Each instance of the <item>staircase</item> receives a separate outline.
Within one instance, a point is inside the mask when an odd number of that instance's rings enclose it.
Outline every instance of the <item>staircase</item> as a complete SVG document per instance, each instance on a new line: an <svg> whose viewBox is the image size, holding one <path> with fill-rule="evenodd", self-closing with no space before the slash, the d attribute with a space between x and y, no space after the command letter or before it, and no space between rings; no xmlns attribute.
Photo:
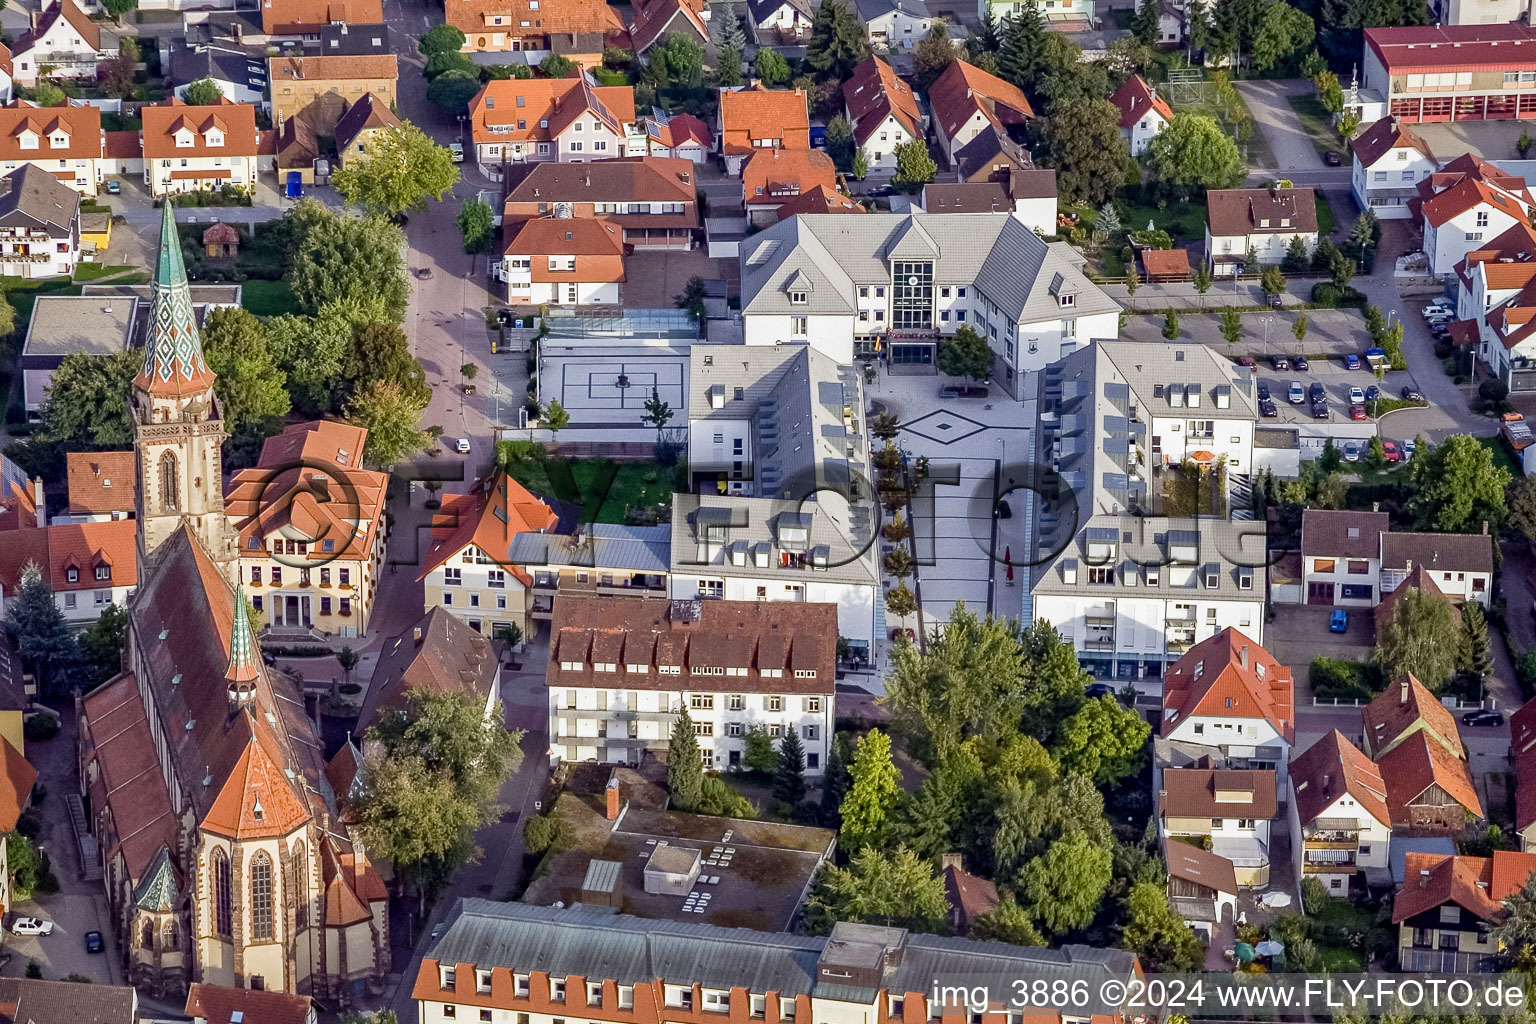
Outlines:
<svg viewBox="0 0 1536 1024"><path fill-rule="evenodd" d="M1231 474L1228 483L1228 504L1231 520L1251 520L1255 518L1253 509L1254 503L1253 482L1251 474Z"/></svg>

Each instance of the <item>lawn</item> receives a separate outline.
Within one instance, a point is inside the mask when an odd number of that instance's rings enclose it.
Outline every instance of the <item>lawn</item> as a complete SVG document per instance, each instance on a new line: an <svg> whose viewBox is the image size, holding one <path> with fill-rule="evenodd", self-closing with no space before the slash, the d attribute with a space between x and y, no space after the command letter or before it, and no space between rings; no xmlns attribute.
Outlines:
<svg viewBox="0 0 1536 1024"><path fill-rule="evenodd" d="M515 459L508 468L513 478L536 494L579 505L583 521L620 524L629 523L629 510L651 505L671 505L672 483L669 473L653 463L617 463L605 458L563 459L546 456ZM589 506L598 502L595 512Z"/></svg>
<svg viewBox="0 0 1536 1024"><path fill-rule="evenodd" d="M95 282L133 272L138 268L130 265L105 265L94 263L82 263L77 266L74 279L79 282Z"/></svg>
<svg viewBox="0 0 1536 1024"><path fill-rule="evenodd" d="M1519 479L1522 475L1522 471L1516 466L1507 449L1499 436L1478 438L1480 444L1489 449L1492 454L1495 467L1501 467L1509 473L1512 479Z"/></svg>
<svg viewBox="0 0 1536 1024"><path fill-rule="evenodd" d="M1331 236L1335 230L1336 224L1334 214L1321 192L1315 192L1315 206L1320 238Z"/></svg>
<svg viewBox="0 0 1536 1024"><path fill-rule="evenodd" d="M295 301L292 291L286 282L251 279L241 282L242 294L242 306L248 311L259 316L274 316L295 311Z"/></svg>
<svg viewBox="0 0 1536 1024"><path fill-rule="evenodd" d="M1320 156L1329 151L1343 154L1346 148L1344 141L1333 124L1332 116L1314 95L1291 95L1288 100L1305 130L1311 138L1315 149Z"/></svg>
<svg viewBox="0 0 1536 1024"><path fill-rule="evenodd" d="M1124 209L1122 224L1127 232L1146 230L1149 222L1159 229L1169 232L1176 247L1186 242L1203 240L1205 232L1206 208L1203 196L1161 208L1152 204L1138 203L1132 204L1122 196L1121 205Z"/></svg>

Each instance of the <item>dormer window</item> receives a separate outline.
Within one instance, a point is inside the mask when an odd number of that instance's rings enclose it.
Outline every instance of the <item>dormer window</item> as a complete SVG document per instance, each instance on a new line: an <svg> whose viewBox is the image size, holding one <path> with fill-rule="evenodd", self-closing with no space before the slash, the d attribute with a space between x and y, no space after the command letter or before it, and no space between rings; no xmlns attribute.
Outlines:
<svg viewBox="0 0 1536 1024"><path fill-rule="evenodd" d="M224 143L224 137L223 133L216 130L210 130L205 134L204 139L206 145L210 147L222 147Z"/></svg>
<svg viewBox="0 0 1536 1024"><path fill-rule="evenodd" d="M791 304L800 305L808 304L808 293L804 291L790 291L789 296Z"/></svg>
<svg viewBox="0 0 1536 1024"><path fill-rule="evenodd" d="M1068 308L1075 307L1075 293L1062 293L1059 297L1059 306L1063 308Z"/></svg>
<svg viewBox="0 0 1536 1024"><path fill-rule="evenodd" d="M18 147L24 150L39 149L39 139L38 135L30 131L23 131L18 138Z"/></svg>
<svg viewBox="0 0 1536 1024"><path fill-rule="evenodd" d="M69 144L69 137L67 133L59 132L50 137L50 146L53 148L68 148Z"/></svg>
<svg viewBox="0 0 1536 1024"><path fill-rule="evenodd" d="M79 582L80 575L78 568L70 567L66 571L66 581L71 584Z"/></svg>
<svg viewBox="0 0 1536 1024"><path fill-rule="evenodd" d="M106 565L98 565L95 569L95 579L105 581L110 579L111 573L110 567Z"/></svg>
<svg viewBox="0 0 1536 1024"><path fill-rule="evenodd" d="M195 135L189 130L185 129L176 133L175 138L177 148L192 148L195 144Z"/></svg>

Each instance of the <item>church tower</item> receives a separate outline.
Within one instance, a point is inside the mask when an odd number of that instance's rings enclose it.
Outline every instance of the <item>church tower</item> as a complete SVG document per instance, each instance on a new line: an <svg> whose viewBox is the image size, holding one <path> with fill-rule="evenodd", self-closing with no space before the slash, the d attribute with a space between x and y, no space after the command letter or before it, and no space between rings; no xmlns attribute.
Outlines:
<svg viewBox="0 0 1536 1024"><path fill-rule="evenodd" d="M172 203L165 201L143 368L133 382L130 411L135 437L137 479L138 552L141 569L184 523L232 583L237 575L235 536L225 517L222 489L221 445L226 436L214 387L215 376L205 362L191 301Z"/></svg>

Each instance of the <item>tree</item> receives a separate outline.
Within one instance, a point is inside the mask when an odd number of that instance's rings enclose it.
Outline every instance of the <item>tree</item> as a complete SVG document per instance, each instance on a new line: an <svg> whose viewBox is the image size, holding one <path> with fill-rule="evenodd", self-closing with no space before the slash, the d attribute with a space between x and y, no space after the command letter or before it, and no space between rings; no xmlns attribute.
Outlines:
<svg viewBox="0 0 1536 1024"><path fill-rule="evenodd" d="M335 303L368 313L359 319L375 319L398 323L404 319L408 293L403 253L405 237L398 227L379 216L355 217L342 215L319 207L323 215L303 232L285 276L302 311L314 316L325 305Z"/></svg>
<svg viewBox="0 0 1536 1024"><path fill-rule="evenodd" d="M1507 914L1494 930L1493 935L1497 948L1504 950L1511 961L1530 965L1532 951L1536 948L1536 875L1527 878L1519 890L1505 898L1504 904Z"/></svg>
<svg viewBox="0 0 1536 1024"><path fill-rule="evenodd" d="M1495 530L1502 525L1506 513L1505 490L1511 480L1510 472L1494 463L1492 450L1470 435L1456 433L1409 464L1409 479L1412 484L1404 510L1420 528L1440 532L1477 533L1485 525Z"/></svg>
<svg viewBox="0 0 1536 1024"><path fill-rule="evenodd" d="M1044 71L1046 40L1050 33L1036 3L1031 0L1026 0L1016 12L1007 16L1002 27L999 66L1005 79L1022 89L1034 90L1036 78Z"/></svg>
<svg viewBox="0 0 1536 1024"><path fill-rule="evenodd" d="M848 78L855 67L869 55L868 43L860 25L841 0L831 0L818 7L806 48L805 59L808 65L816 71L842 82Z"/></svg>
<svg viewBox="0 0 1536 1024"><path fill-rule="evenodd" d="M118 56L98 63L96 69L97 82L102 91L111 96L122 98L130 96L133 90L136 71L135 61L120 53Z"/></svg>
<svg viewBox="0 0 1536 1024"><path fill-rule="evenodd" d="M127 613L121 605L113 604L106 607L98 619L79 635L78 644L82 665L82 685L88 690L123 671L122 658L126 644L127 626Z"/></svg>
<svg viewBox="0 0 1536 1024"><path fill-rule="evenodd" d="M663 44L650 49L645 77L657 88L696 88L703 84L705 48L691 35L673 31Z"/></svg>
<svg viewBox="0 0 1536 1024"><path fill-rule="evenodd" d="M1325 443L1318 460L1319 471L1325 476L1338 472L1342 465L1342 454L1330 437L1325 439Z"/></svg>
<svg viewBox="0 0 1536 1024"><path fill-rule="evenodd" d="M890 738L878 729L873 729L859 741L850 771L850 788L840 807L842 822L839 834L842 848L854 853L866 846L882 846L897 802L901 794L900 777L892 759Z"/></svg>
<svg viewBox="0 0 1536 1024"><path fill-rule="evenodd" d="M459 52L466 43L466 35L454 26L446 24L436 24L425 32L418 40L418 49L427 59L439 52Z"/></svg>
<svg viewBox="0 0 1536 1024"><path fill-rule="evenodd" d="M127 403L133 380L143 363L143 354L137 351L125 351L107 356L73 353L65 356L51 377L40 415L41 425L35 436L46 442L69 449L125 448L133 444L133 431L128 418Z"/></svg>
<svg viewBox="0 0 1536 1024"><path fill-rule="evenodd" d="M856 180L862 180L869 174L869 163L868 158L864 150L860 147L855 150L852 164L851 173Z"/></svg>
<svg viewBox="0 0 1536 1024"><path fill-rule="evenodd" d="M899 620L903 620L917 611L916 599L911 591L904 582L891 589L886 593L886 604L888 612Z"/></svg>
<svg viewBox="0 0 1536 1024"><path fill-rule="evenodd" d="M1150 730L1145 720L1133 710L1120 705L1111 695L1086 701L1063 725L1057 744L1052 751L1064 770L1080 772L1101 786L1136 772Z"/></svg>
<svg viewBox="0 0 1536 1024"><path fill-rule="evenodd" d="M764 775L771 775L778 767L778 755L772 738L769 734L766 726L756 724L748 727L744 739L742 765L746 770Z"/></svg>
<svg viewBox="0 0 1536 1024"><path fill-rule="evenodd" d="M449 150L438 144L408 120L379 131L370 144L370 155L364 160L350 160L333 174L332 184L347 202L390 217L397 217L403 212L423 205L427 196L439 200L458 183L460 175Z"/></svg>
<svg viewBox="0 0 1536 1024"><path fill-rule="evenodd" d="M342 359L353 334L353 321L334 305L327 305L315 317L284 314L264 321L266 337L277 364L284 374L293 407L307 415L318 415L332 411Z"/></svg>
<svg viewBox="0 0 1536 1024"><path fill-rule="evenodd" d="M1293 323L1292 328L1292 333L1296 340L1298 347L1304 344L1308 328L1308 319L1305 313L1298 313L1296 319Z"/></svg>
<svg viewBox="0 0 1536 1024"><path fill-rule="evenodd" d="M360 324L354 328L339 363L333 406L344 407L355 393L365 390L376 381L385 381L399 385L407 399L420 404L424 408L430 401L431 393L423 368L411 349L410 342L402 329L395 324Z"/></svg>
<svg viewBox="0 0 1536 1024"><path fill-rule="evenodd" d="M804 775L805 765L804 751L796 729L790 725L780 743L777 760L773 773L772 792L775 799L794 807L805 798L807 788Z"/></svg>
<svg viewBox="0 0 1536 1024"><path fill-rule="evenodd" d="M1459 669L1480 683L1493 672L1492 647L1485 614L1480 602L1476 599L1465 602L1461 609L1461 622L1463 637L1462 654Z"/></svg>
<svg viewBox="0 0 1536 1024"><path fill-rule="evenodd" d="M1034 910L1034 915L1048 932L1059 936L1090 923L1112 878L1112 855L1110 849L1097 845L1083 833L1070 833L1052 843L1043 855L1025 865L1019 876L1020 888Z"/></svg>
<svg viewBox="0 0 1536 1024"><path fill-rule="evenodd" d="M1022 946L1046 946L1046 940L1040 933L1028 911L1021 907L1012 892L1008 892L992 910L980 916L972 925L971 937L980 940L1000 941Z"/></svg>
<svg viewBox="0 0 1536 1024"><path fill-rule="evenodd" d="M846 173L851 169L854 151L854 147L852 126L845 115L839 114L828 121L826 128L826 146L828 155L832 158L836 167Z"/></svg>
<svg viewBox="0 0 1536 1024"><path fill-rule="evenodd" d="M427 61L423 73L429 82L450 71L457 71L475 75L478 79L479 69L467 55L457 51L443 51L432 55Z"/></svg>
<svg viewBox="0 0 1536 1024"><path fill-rule="evenodd" d="M1378 435L1372 435L1368 442L1364 461L1367 467L1373 470L1379 470L1385 467L1387 461L1384 443Z"/></svg>
<svg viewBox="0 0 1536 1024"><path fill-rule="evenodd" d="M1096 233L1106 240L1111 239L1122 230L1122 224L1118 209L1113 199L1104 202L1099 208L1095 227Z"/></svg>
<svg viewBox="0 0 1536 1024"><path fill-rule="evenodd" d="M539 70L548 77L554 79L564 79L571 76L572 71L576 69L576 65L569 59L561 55L552 53L541 60Z"/></svg>
<svg viewBox="0 0 1536 1024"><path fill-rule="evenodd" d="M397 873L432 896L453 872L478 858L473 830L500 818L502 810L496 803L502 782L520 761L520 733L507 731L499 701L487 717L482 701L459 693L415 690L407 694L405 709L384 714L368 732L368 740L379 744L378 752L364 760L359 800L353 808L359 830L375 853L391 860Z"/></svg>
<svg viewBox="0 0 1536 1024"><path fill-rule="evenodd" d="M674 297L674 304L677 308L686 310L696 322L702 323L707 311L705 305L705 283L702 277L696 275L689 278L685 285L683 292Z"/></svg>
<svg viewBox="0 0 1536 1024"><path fill-rule="evenodd" d="M1311 254L1305 242L1300 235L1294 235L1287 246L1286 253L1281 264L1281 270L1286 273L1296 273L1304 271L1309 268L1311 261Z"/></svg>
<svg viewBox="0 0 1536 1024"><path fill-rule="evenodd" d="M430 435L416 427L427 404L409 395L401 384L390 380L373 380L353 395L344 408L344 417L350 422L368 430L364 459L377 467L390 467L414 457L429 446Z"/></svg>
<svg viewBox="0 0 1536 1024"><path fill-rule="evenodd" d="M1068 100L1097 100L1109 94L1110 90L1107 67L1103 61L1091 61L1084 58L1081 47L1068 36L1057 32L1049 32L1041 56L1044 67L1035 84L1035 91L1053 114L1058 104Z"/></svg>
<svg viewBox="0 0 1536 1024"><path fill-rule="evenodd" d="M1260 278L1261 288L1266 296L1278 296L1286 290L1286 280L1279 267L1271 265L1264 268L1261 273Z"/></svg>
<svg viewBox="0 0 1536 1024"><path fill-rule="evenodd" d="M776 88L789 82L793 76L793 72L785 58L771 48L764 47L759 49L754 61L754 66L757 76L768 89Z"/></svg>
<svg viewBox="0 0 1536 1024"><path fill-rule="evenodd" d="M1210 270L1203 261L1194 268L1192 275L1192 283L1200 297L1200 307L1203 308L1204 296L1212 287L1213 281Z"/></svg>
<svg viewBox="0 0 1536 1024"><path fill-rule="evenodd" d="M1402 592L1386 626L1379 631L1374 657L1385 679L1394 680L1406 673L1411 673L1432 692L1437 693L1456 670L1462 645L1461 634L1449 601L1440 593L1425 593L1417 589L1401 588Z"/></svg>
<svg viewBox="0 0 1536 1024"><path fill-rule="evenodd" d="M919 41L912 49L914 64L914 85L920 91L927 91L946 69L958 59L954 44L948 37L947 28L942 20L935 19L930 34Z"/></svg>
<svg viewBox="0 0 1536 1024"><path fill-rule="evenodd" d="M1161 187L1172 194L1182 197L1198 190L1226 188L1241 178L1243 171L1241 158L1235 142L1224 133L1213 118L1189 113L1176 113L1172 120L1152 140L1148 148L1148 163L1154 179Z"/></svg>
<svg viewBox="0 0 1536 1024"><path fill-rule="evenodd" d="M1177 313L1171 310L1165 315L1165 321L1162 331L1162 336L1169 341L1175 341L1179 338L1180 331Z"/></svg>
<svg viewBox="0 0 1536 1024"><path fill-rule="evenodd" d="M464 252L469 253L478 253L488 249L493 238L494 230L494 213L488 203L474 197L464 202L458 215L457 222L463 242Z"/></svg>
<svg viewBox="0 0 1536 1024"><path fill-rule="evenodd" d="M1142 45L1150 47L1158 45L1161 38L1161 4L1155 3L1143 2L1133 17L1130 27L1132 35Z"/></svg>
<svg viewBox="0 0 1536 1024"><path fill-rule="evenodd" d="M735 48L739 53L745 51L748 41L741 19L728 7L714 12L710 27L716 43L721 48Z"/></svg>
<svg viewBox="0 0 1536 1024"><path fill-rule="evenodd" d="M477 75L460 70L448 70L438 75L430 84L427 91L427 97L430 102L450 115L467 114L469 102L478 94L482 87Z"/></svg>
<svg viewBox="0 0 1536 1024"><path fill-rule="evenodd" d="M1235 308L1228 307L1222 310L1220 332L1227 343L1235 345L1242 337L1242 321L1241 316Z"/></svg>
<svg viewBox="0 0 1536 1024"><path fill-rule="evenodd" d="M1134 297L1141 284L1134 258L1126 264L1124 282L1127 292L1128 299L1134 304Z"/></svg>
<svg viewBox="0 0 1536 1024"><path fill-rule="evenodd" d="M212 78L206 77L188 84L182 98L188 105L197 106L206 106L217 105L225 97L221 88Z"/></svg>
<svg viewBox="0 0 1536 1024"><path fill-rule="evenodd" d="M1522 476L1511 483L1506 489L1506 524L1524 537L1529 544L1536 545L1536 477ZM1418 446L1415 451L1424 451L1423 446Z"/></svg>
<svg viewBox="0 0 1536 1024"><path fill-rule="evenodd" d="M350 683L352 673L360 659L360 655L349 645L345 645L334 654L339 666L343 670L345 682Z"/></svg>
<svg viewBox="0 0 1536 1024"><path fill-rule="evenodd" d="M77 663L78 655L76 640L57 605L52 591L36 561L28 561L23 567L15 596L7 600L5 626L23 660L36 674L45 693L54 696L67 690L69 676Z"/></svg>
<svg viewBox="0 0 1536 1024"><path fill-rule="evenodd" d="M897 167L891 182L898 190L909 193L917 191L924 185L932 181L936 172L936 164L928 152L926 142L918 137L896 146Z"/></svg>
<svg viewBox="0 0 1536 1024"><path fill-rule="evenodd" d="M1312 46L1316 32L1315 22L1310 15L1279 0L1274 0L1265 6L1250 49L1250 66L1262 75L1291 60Z"/></svg>
<svg viewBox="0 0 1536 1024"><path fill-rule="evenodd" d="M1107 100L1075 99L1060 101L1052 105L1048 116L1039 120L1038 127L1043 165L1058 170L1058 186L1063 201L1098 206L1108 201L1124 182L1126 159L1122 151L1124 143L1119 133L1119 109Z"/></svg>
<svg viewBox="0 0 1536 1024"><path fill-rule="evenodd" d="M1154 883L1142 882L1132 886L1125 897L1121 942L1122 947L1138 954L1147 970L1173 972L1202 970L1204 951L1199 941L1180 915L1171 909L1164 887Z"/></svg>
<svg viewBox="0 0 1536 1024"><path fill-rule="evenodd" d="M828 863L816 877L806 908L806 930L814 934L826 934L835 922L844 921L906 927L911 930L933 932L941 930L949 908L943 882L931 862L923 860L903 845L888 853L867 846L854 852L846 869Z"/></svg>
<svg viewBox="0 0 1536 1024"><path fill-rule="evenodd" d="M985 339L968 324L960 327L953 336L940 340L937 358L937 366L941 373L956 377L967 377L980 382L990 377L993 354Z"/></svg>
<svg viewBox="0 0 1536 1024"><path fill-rule="evenodd" d="M721 87L732 87L742 85L745 79L742 52L734 47L723 47L718 54L715 67L715 80Z"/></svg>
<svg viewBox="0 0 1536 1024"><path fill-rule="evenodd" d="M686 812L696 809L701 800L704 776L702 755L698 746L696 730L687 707L683 707L673 728L667 753L668 787L673 809Z"/></svg>
<svg viewBox="0 0 1536 1024"><path fill-rule="evenodd" d="M226 427L232 438L247 433L269 434L276 431L276 421L287 414L291 407L291 399L286 387L286 376L277 364L260 320L245 310L238 308L217 308L208 313L202 336L205 360L218 379L217 391L222 403Z"/></svg>
<svg viewBox="0 0 1536 1024"><path fill-rule="evenodd" d="M570 414L558 400L553 400L544 408L541 418L544 427L554 433L562 429L570 423Z"/></svg>
<svg viewBox="0 0 1536 1024"><path fill-rule="evenodd" d="M62 88L47 80L39 80L33 91L33 100L39 107L51 107L64 105L68 98Z"/></svg>
<svg viewBox="0 0 1536 1024"><path fill-rule="evenodd" d="M672 418L673 411L669 404L661 399L658 390L653 386L650 396L644 404L644 412L641 418L643 423L655 426L658 433L658 443L660 443L663 431Z"/></svg>

